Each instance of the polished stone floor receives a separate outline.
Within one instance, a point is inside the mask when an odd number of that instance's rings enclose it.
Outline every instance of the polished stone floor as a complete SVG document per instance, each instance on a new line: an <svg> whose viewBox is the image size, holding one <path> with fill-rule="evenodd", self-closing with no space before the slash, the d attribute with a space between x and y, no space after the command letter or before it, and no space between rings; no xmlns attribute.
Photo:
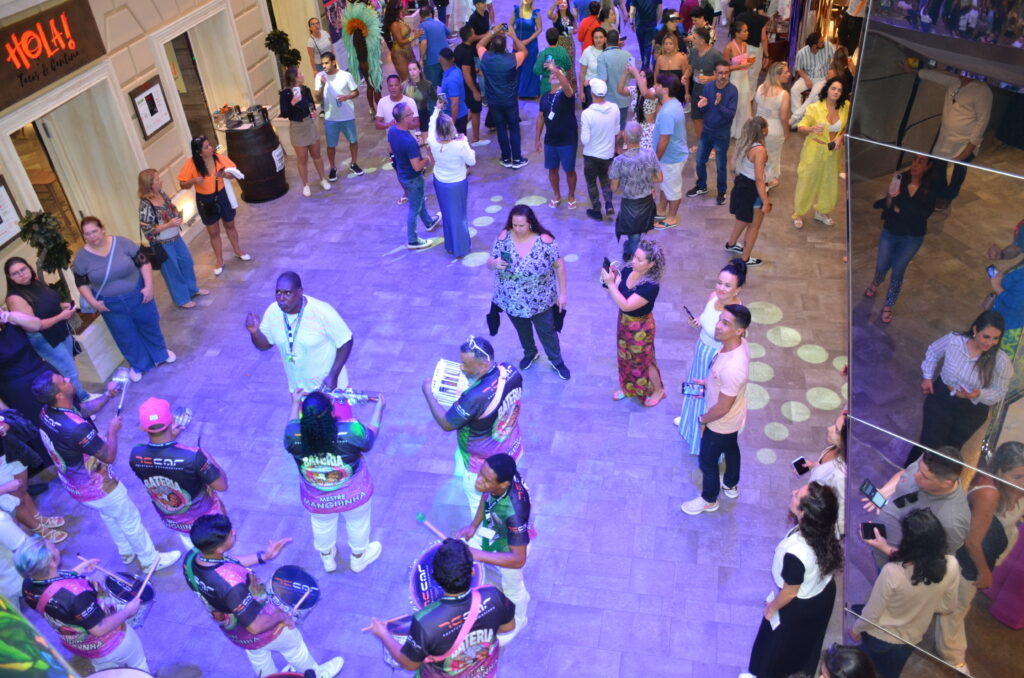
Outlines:
<svg viewBox="0 0 1024 678"><path fill-rule="evenodd" d="M344 676L388 676L379 641L359 631L371 615L386 618L409 610L409 565L434 539L414 518L421 511L451 533L469 520L458 483L452 476L455 439L432 422L419 388L438 358L457 358L457 346L469 334L484 332L493 279L483 261L512 204L526 202L557 237L567 262L569 305L561 346L573 379L563 383L543 360L525 374L522 422L525 439L524 475L532 493L537 533L525 578L532 596L529 625L502 654L502 676L729 678L745 670L766 594L773 588L769 572L774 547L789 527L786 510L790 492L801 483L789 463L795 456L816 454L847 393L840 370L847 361L845 220L840 209L834 228L810 222L800 233L789 224L800 139L787 143L782 181L756 251L767 263L752 272L742 298L754 311L751 410L742 436L743 473L739 500L725 499L719 512L688 518L678 505L698 492L699 472L672 425L696 337L682 308L699 309L728 256L722 249L733 219L708 196L683 202L681 227L653 235L667 249L667 270L656 309L659 364L671 395L654 409L609 398L617 386L614 346L615 309L596 279L601 259L619 257L611 222L596 223L583 215L582 161L579 165L581 210L551 209L541 155L530 152L530 166L517 172L499 167L496 142L479 150L469 189L474 253L455 262L439 247L415 253L403 249L405 209L394 204L400 188L385 164L382 136L370 127L359 99L362 178L343 178L330 192L303 199L289 158L290 193L272 203L242 206L237 222L252 263L230 261L222 278L212 277L213 259L204 234L191 242L202 283L213 292L191 312L171 307L163 283L157 284L164 332L180 360L148 374L128 395L121 450L143 440L133 413L145 397L159 396L194 409L196 420L183 440L201 442L222 463L232 484L224 499L238 530L237 553L259 549L270 539L294 537L278 562L304 566L319 579L324 599L301 626L317 659L345 656ZM385 549L379 561L363 572L323 573L298 496L296 469L280 445L289 401L277 352L259 354L242 326L247 310L260 312L272 301L276 275L290 269L301 273L307 293L334 304L351 328L356 340L348 368L353 388L384 391L388 404L380 437L369 461L375 482L373 536ZM223 637L185 584L179 568L156 574L157 600L141 632L153 672L162 677L251 675L244 654ZM43 511L68 515L71 537L63 547L69 565L78 551L112 566L118 557L102 525L55 487L40 499ZM160 548L176 548L177 539L161 527L121 456L116 465ZM507 321L494 340L500 359L517 362L522 353ZM536 102L521 103L524 136L532 138ZM693 160L686 167L685 187L693 184ZM274 567L257 569L268 580Z"/></svg>

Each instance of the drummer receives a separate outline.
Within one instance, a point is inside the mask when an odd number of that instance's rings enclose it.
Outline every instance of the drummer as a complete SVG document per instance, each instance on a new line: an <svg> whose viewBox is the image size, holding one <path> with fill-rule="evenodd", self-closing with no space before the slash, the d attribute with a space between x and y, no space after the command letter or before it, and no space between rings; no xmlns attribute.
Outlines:
<svg viewBox="0 0 1024 678"><path fill-rule="evenodd" d="M279 652L294 669L301 673L311 669L315 671L317 678L333 678L342 668L344 661L340 656L320 665L313 659L290 613L280 607L249 567L275 559L285 545L293 540L288 538L270 542L266 550L235 558L226 554L234 546L236 534L228 517L222 514L202 515L194 522L190 535L195 548L187 554L183 567L187 584L198 595L229 640L244 650L258 677L278 672L271 653Z"/></svg>
<svg viewBox="0 0 1024 678"><path fill-rule="evenodd" d="M61 555L55 546L39 536L32 536L14 552L15 567L23 577L22 594L27 606L36 610L57 633L63 646L75 655L90 660L94 671L127 667L141 670L148 673L149 669L141 641L133 628L125 624L138 611L141 601L137 595L121 609L117 609L105 599L107 595L98 585L82 575L95 570L98 560L84 561L71 570L59 570Z"/></svg>
<svg viewBox="0 0 1024 678"><path fill-rule="evenodd" d="M482 548L470 548L474 560L497 566L501 575L502 590L516 605L516 629L508 636L501 639L506 644L525 627L527 622L527 609L530 598L524 582L523 570L527 561L531 527L530 522L531 503L529 493L517 470L515 460L507 454L500 453L490 456L482 465L475 486L482 496L473 522L455 534L457 538L467 539L474 543L479 539ZM480 527L486 518L486 526Z"/></svg>
<svg viewBox="0 0 1024 678"><path fill-rule="evenodd" d="M522 450L522 438L518 422L522 389L522 377L516 368L506 363L496 363L494 349L486 339L471 336L460 347L461 369L471 384L446 412L433 395L429 378L423 383L423 391L435 421L445 431L458 430L458 442L456 475L462 473L464 490L472 516L477 512L481 496L475 485L482 462L495 453L506 453L518 460Z"/></svg>
<svg viewBox="0 0 1024 678"><path fill-rule="evenodd" d="M182 445L176 441L183 429L176 425L168 401L150 397L139 408L140 428L149 434L149 443L135 446L129 455L129 465L143 483L160 518L165 526L176 532L187 549L194 548L188 536L195 519L202 515L225 512L224 506L216 493L226 491L228 487L227 475L213 457L200 448Z"/></svg>
<svg viewBox="0 0 1024 678"><path fill-rule="evenodd" d="M371 449L378 434L384 407L384 398L379 395L369 424L365 425L353 418L338 418L333 398L320 392L306 394L301 389L293 394L293 404L285 435L284 446L296 461L300 475L300 498L311 519L314 545L320 554L326 572L336 571L338 516L344 516L350 551L350 569L356 573L361 572L381 555L381 542L370 540L373 483L363 455Z"/></svg>
<svg viewBox="0 0 1024 678"><path fill-rule="evenodd" d="M446 539L439 547L432 561L433 577L445 592L443 597L414 614L408 639L401 647L384 622L374 618L371 622L371 632L380 639L393 658L406 670L415 671L422 678L441 678L454 675L495 676L497 671L501 633L513 632L515 625L515 604L495 587L483 586L470 590L473 571L473 557L467 545L455 539ZM473 620L462 626L457 634L452 632L451 620Z"/></svg>

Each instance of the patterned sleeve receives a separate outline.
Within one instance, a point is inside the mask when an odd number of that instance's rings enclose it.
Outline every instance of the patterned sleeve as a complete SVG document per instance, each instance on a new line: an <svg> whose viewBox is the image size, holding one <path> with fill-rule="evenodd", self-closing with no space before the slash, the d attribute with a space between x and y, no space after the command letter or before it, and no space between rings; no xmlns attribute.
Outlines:
<svg viewBox="0 0 1024 678"><path fill-rule="evenodd" d="M159 220L154 206L148 199L141 199L139 205L139 217L140 225L147 238L152 239L155 235L153 232L154 227L159 224Z"/></svg>

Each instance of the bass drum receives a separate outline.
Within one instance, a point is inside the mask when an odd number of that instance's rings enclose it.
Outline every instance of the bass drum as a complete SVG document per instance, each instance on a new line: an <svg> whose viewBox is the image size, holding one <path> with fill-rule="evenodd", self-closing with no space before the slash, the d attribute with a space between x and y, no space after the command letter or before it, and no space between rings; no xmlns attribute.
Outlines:
<svg viewBox="0 0 1024 678"><path fill-rule="evenodd" d="M113 668L103 670L89 674L90 678L96 677L107 678L145 678L143 677L153 678L153 675L139 669L123 667L125 668Z"/></svg>

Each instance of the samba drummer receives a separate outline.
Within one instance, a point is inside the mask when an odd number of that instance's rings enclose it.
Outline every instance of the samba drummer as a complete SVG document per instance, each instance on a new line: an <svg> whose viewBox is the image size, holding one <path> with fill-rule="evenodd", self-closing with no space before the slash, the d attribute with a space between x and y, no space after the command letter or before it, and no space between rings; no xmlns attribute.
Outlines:
<svg viewBox="0 0 1024 678"><path fill-rule="evenodd" d="M113 604L107 604L107 595L99 586L83 575L94 570L99 561L87 559L71 570L59 570L61 555L57 548L40 536L32 536L14 552L15 567L24 578L22 594L26 604L37 611L57 633L63 646L74 655L88 659L96 670L128 667L148 672L149 668L140 638L131 626L125 622L138 612L141 602L140 596L134 596L122 609L114 609Z"/></svg>
<svg viewBox="0 0 1024 678"><path fill-rule="evenodd" d="M297 464L301 480L300 497L303 505L310 514L314 546L319 551L325 571L336 571L338 516L344 516L350 551L350 569L358 574L380 556L382 548L380 542L370 540L373 483L363 455L371 449L378 434L384 407L383 396L376 396L376 404L368 426L357 420L338 417L339 410L331 397L321 392L305 394L300 390L293 395L293 404L285 434L285 447Z"/></svg>
<svg viewBox="0 0 1024 678"><path fill-rule="evenodd" d="M244 650L258 677L278 673L271 652L279 652L293 669L301 673L311 669L315 671L317 678L333 678L342 668L344 661L340 655L319 666L311 655L300 631L296 629L292 614L280 607L257 576L249 568L275 559L290 538L270 542L266 550L234 558L226 555L235 543L236 534L227 515L216 514L198 517L189 536L196 547L186 555L183 568L187 584L201 599L228 639Z"/></svg>
<svg viewBox="0 0 1024 678"><path fill-rule="evenodd" d="M523 571L527 561L531 526L530 521L531 505L529 493L517 469L515 460L507 454L491 455L482 465L474 485L482 495L473 523L456 533L455 537L470 540L471 545L480 545L470 550L476 561L496 566L500 572L503 593L516 604L515 630L501 640L507 644L526 626L528 605L530 597L525 585Z"/></svg>
<svg viewBox="0 0 1024 678"><path fill-rule="evenodd" d="M471 384L446 412L433 394L431 379L424 382L423 391L435 421L445 431L458 430L458 448L456 457L463 470L463 489L466 495L471 515L476 514L482 494L476 489L476 479L484 460L493 454L506 453L518 460L522 451L522 438L518 422L522 390L522 377L516 368L507 363L496 363L493 346L485 339L471 336L460 347L461 369Z"/></svg>
<svg viewBox="0 0 1024 678"><path fill-rule="evenodd" d="M227 475L213 457L200 448L183 445L176 441L183 429L176 424L168 401L150 397L139 408L140 428L149 434L149 443L133 447L129 457L129 466L143 483L162 522L177 534L187 549L194 548L188 536L195 519L202 515L224 512L224 506L216 493L228 490Z"/></svg>
<svg viewBox="0 0 1024 678"><path fill-rule="evenodd" d="M455 539L446 539L439 547L432 561L433 578L446 593L443 597L414 614L407 641L401 646L383 622L374 618L371 622L371 632L381 640L390 654L402 668L415 672L422 678L442 678L448 676L478 676L490 678L497 674L501 633L513 632L515 625L515 604L495 587L483 586L472 589L473 557L465 544ZM454 625L453 620L465 621Z"/></svg>

